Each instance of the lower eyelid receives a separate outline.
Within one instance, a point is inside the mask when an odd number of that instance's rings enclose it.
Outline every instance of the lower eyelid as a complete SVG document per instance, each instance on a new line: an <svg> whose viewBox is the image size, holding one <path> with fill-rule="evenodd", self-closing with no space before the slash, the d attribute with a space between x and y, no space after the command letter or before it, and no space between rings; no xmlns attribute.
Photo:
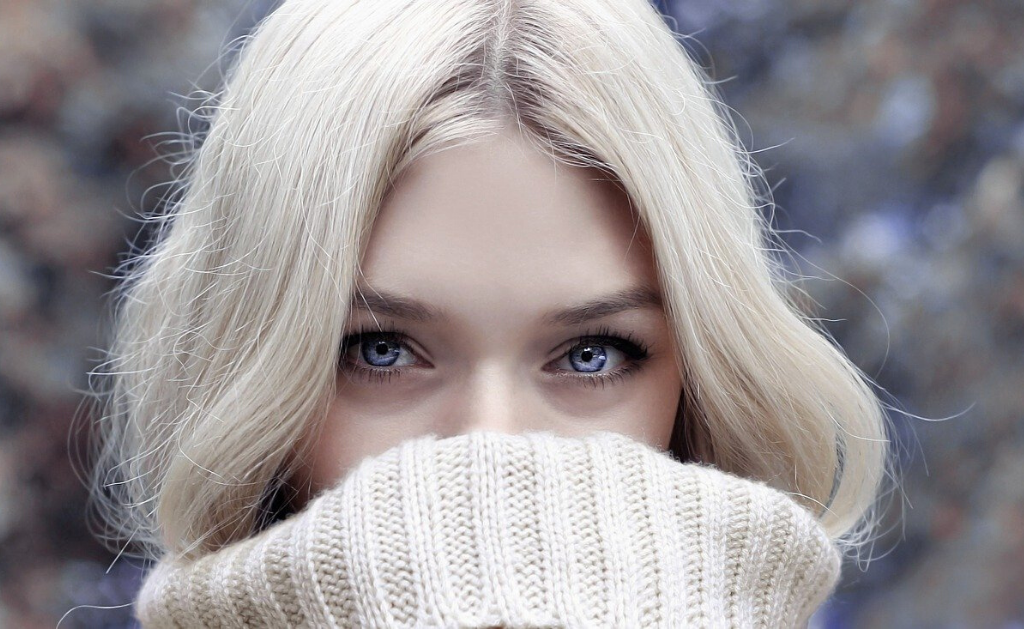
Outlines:
<svg viewBox="0 0 1024 629"><path fill-rule="evenodd" d="M554 377L568 384L594 388L620 384L629 376L633 375L642 369L641 361L636 361L628 366L612 372L602 373L587 376L574 374L563 370L554 373ZM393 379L397 378L404 372L405 368L368 368L349 364L347 371L370 383L382 385L391 383Z"/></svg>
<svg viewBox="0 0 1024 629"><path fill-rule="evenodd" d="M616 370L608 372L596 372L592 375L579 375L583 372L572 372L564 370L557 370L553 373L554 377L569 383L576 383L591 386L618 384L624 381L624 379L637 373L642 370L646 358L631 359L629 364Z"/></svg>
<svg viewBox="0 0 1024 629"><path fill-rule="evenodd" d="M347 365L346 372L354 375L372 384L381 384L390 383L393 378L397 378L403 372L402 368L385 369L383 368L369 368L353 365Z"/></svg>

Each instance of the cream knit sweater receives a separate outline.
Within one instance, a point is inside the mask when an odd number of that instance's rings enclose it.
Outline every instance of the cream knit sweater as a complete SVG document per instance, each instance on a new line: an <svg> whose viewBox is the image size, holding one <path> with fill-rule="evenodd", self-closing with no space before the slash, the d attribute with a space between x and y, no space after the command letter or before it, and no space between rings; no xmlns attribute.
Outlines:
<svg viewBox="0 0 1024 629"><path fill-rule="evenodd" d="M316 497L300 512L247 539L191 562L164 559L148 575L135 605L138 618L146 628L197 627L801 627L834 589L840 573L840 554L811 513L782 492L706 465L680 462L647 445L617 433L599 432L577 439L544 432L511 435L481 431L444 439L429 435L409 440L377 456L366 458L337 485Z"/></svg>

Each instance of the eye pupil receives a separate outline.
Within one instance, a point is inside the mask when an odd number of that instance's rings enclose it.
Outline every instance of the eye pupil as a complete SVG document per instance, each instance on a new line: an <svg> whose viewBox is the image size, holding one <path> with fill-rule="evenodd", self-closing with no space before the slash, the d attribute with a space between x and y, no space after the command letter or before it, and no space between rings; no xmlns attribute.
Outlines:
<svg viewBox="0 0 1024 629"><path fill-rule="evenodd" d="M381 356L388 354L388 344L381 342L376 344L375 349L376 353Z"/></svg>
<svg viewBox="0 0 1024 629"><path fill-rule="evenodd" d="M587 362L591 361L593 358L593 353L589 348L581 352L581 359Z"/></svg>

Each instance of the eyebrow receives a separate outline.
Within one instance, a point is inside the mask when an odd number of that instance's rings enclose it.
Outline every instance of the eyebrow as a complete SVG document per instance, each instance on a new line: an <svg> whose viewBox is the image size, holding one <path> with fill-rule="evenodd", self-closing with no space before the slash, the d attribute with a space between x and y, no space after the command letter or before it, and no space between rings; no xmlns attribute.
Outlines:
<svg viewBox="0 0 1024 629"><path fill-rule="evenodd" d="M550 325L577 325L590 320L609 316L626 311L647 308L660 308L663 304L660 291L648 286L638 286L610 294L581 304L550 311L543 316L543 322ZM424 323L450 320L450 316L445 310L433 307L410 297L381 291L365 291L359 290L351 303L352 308L411 322Z"/></svg>

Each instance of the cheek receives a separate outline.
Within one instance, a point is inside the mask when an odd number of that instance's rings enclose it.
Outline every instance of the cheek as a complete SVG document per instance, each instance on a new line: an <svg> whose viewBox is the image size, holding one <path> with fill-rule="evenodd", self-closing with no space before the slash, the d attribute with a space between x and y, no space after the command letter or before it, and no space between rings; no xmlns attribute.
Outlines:
<svg viewBox="0 0 1024 629"><path fill-rule="evenodd" d="M343 422L337 421L336 400L331 406L330 410L313 443L307 463L310 482L313 487L318 489L341 477L346 469L351 465L352 454L348 447L352 442L346 438Z"/></svg>
<svg viewBox="0 0 1024 629"><path fill-rule="evenodd" d="M342 478L365 457L377 455L405 440L428 432L429 412L408 402L401 407L395 406L394 401L382 403L383 399L389 397L381 389L373 399L353 399L343 396L336 396L332 402L323 426L313 444L308 463L310 480L314 488L326 487L334 484Z"/></svg>
<svg viewBox="0 0 1024 629"><path fill-rule="evenodd" d="M632 397L633 402L623 418L622 432L663 451L668 449L678 410L682 389L682 381L675 365L670 357L656 365L652 365L648 376L637 389L636 395Z"/></svg>

